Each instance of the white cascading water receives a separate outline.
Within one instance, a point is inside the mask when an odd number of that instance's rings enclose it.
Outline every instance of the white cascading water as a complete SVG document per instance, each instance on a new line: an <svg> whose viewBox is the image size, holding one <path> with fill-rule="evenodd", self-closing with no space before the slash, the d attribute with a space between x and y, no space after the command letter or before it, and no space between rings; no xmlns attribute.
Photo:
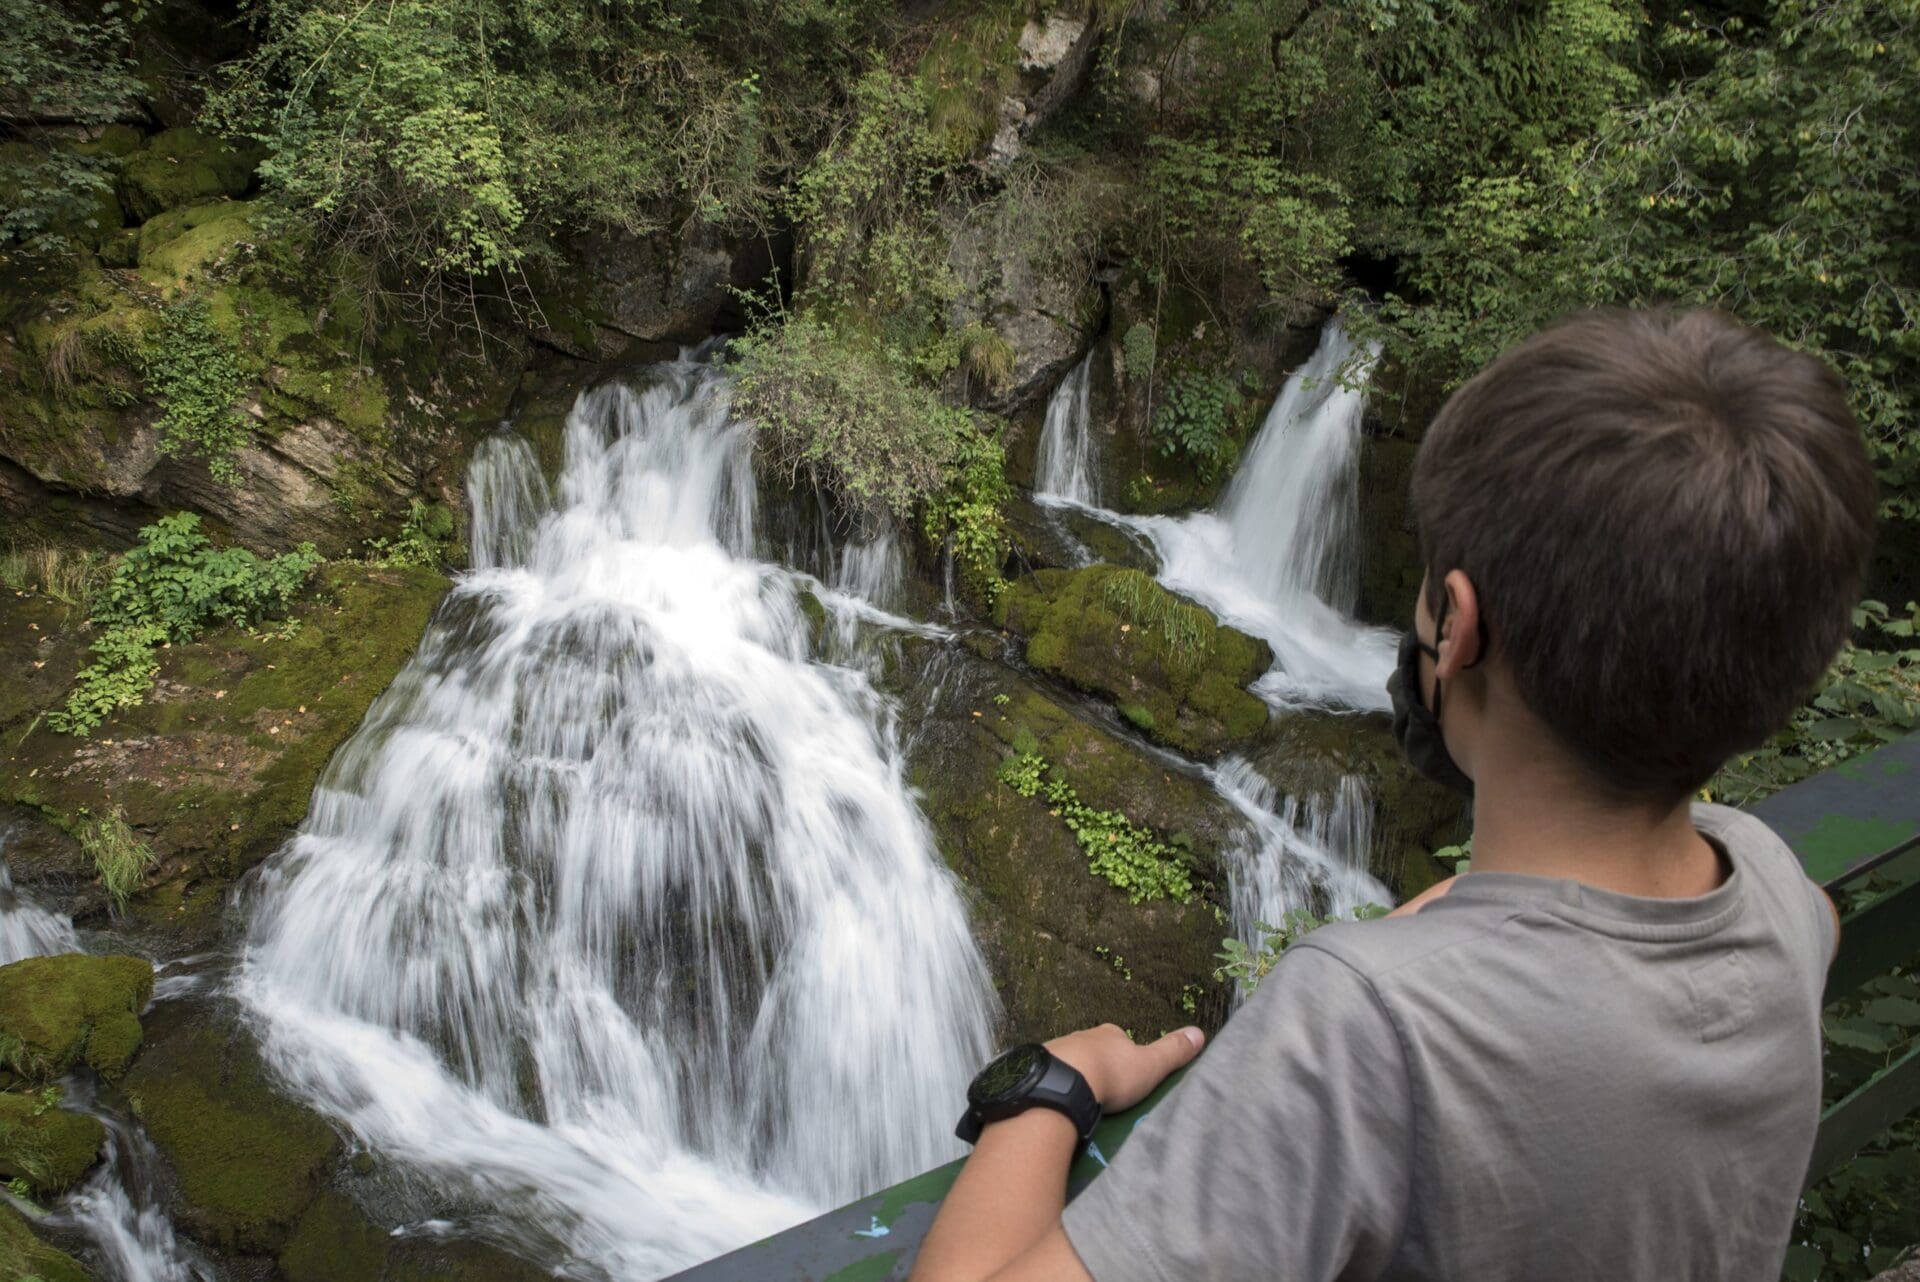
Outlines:
<svg viewBox="0 0 1920 1282"><path fill-rule="evenodd" d="M151 1141L122 1115L97 1104L88 1085L75 1078L64 1083L62 1106L98 1119L107 1131L102 1162L50 1217L52 1223L82 1232L91 1239L97 1259L91 1261L95 1275L107 1282L214 1282L219 1275L199 1253L180 1242L162 1207L164 1199L159 1157Z"/></svg>
<svg viewBox="0 0 1920 1282"><path fill-rule="evenodd" d="M1093 353L1091 349L1058 386L1049 400L1035 457L1035 496L1043 501L1051 499L1095 509L1098 499L1093 467L1089 404L1090 375Z"/></svg>
<svg viewBox="0 0 1920 1282"><path fill-rule="evenodd" d="M1288 912L1311 905L1324 915L1343 916L1364 905L1389 903L1388 891L1367 871L1372 842L1372 803L1362 779L1343 775L1332 797L1322 804L1303 808L1296 798L1280 799L1271 783L1240 758L1226 758L1208 774L1217 791L1235 807L1249 824L1249 835L1230 854L1230 899L1235 932L1251 946L1261 925L1281 926Z"/></svg>
<svg viewBox="0 0 1920 1282"><path fill-rule="evenodd" d="M15 889L4 856L0 853L0 966L29 957L81 951L79 942L69 919L41 908ZM0 834L0 851L4 851L4 836Z"/></svg>
<svg viewBox="0 0 1920 1282"><path fill-rule="evenodd" d="M732 419L724 379L685 360L658 371L645 391L607 385L581 395L567 423L564 472L550 493L525 442L507 434L487 443L472 465L474 570L461 578L412 661L327 769L302 830L264 871L236 989L261 1026L268 1059L296 1091L343 1122L365 1144L461 1204L490 1208L486 1228L568 1277L641 1279L688 1266L957 1155L949 1114L988 1047L994 1000L959 897L906 786L891 711L860 670L815 659L795 573L757 558L749 430ZM886 548L849 553L834 594L850 596L886 578Z"/></svg>

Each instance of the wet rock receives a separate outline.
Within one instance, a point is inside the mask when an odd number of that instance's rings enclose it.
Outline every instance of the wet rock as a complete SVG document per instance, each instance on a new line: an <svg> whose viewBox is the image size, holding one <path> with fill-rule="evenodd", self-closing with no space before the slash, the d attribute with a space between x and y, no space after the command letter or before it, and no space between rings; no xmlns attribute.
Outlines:
<svg viewBox="0 0 1920 1282"><path fill-rule="evenodd" d="M346 1198L329 1192L317 1199L302 1218L277 1261L287 1282L342 1282L345 1278L375 1282L544 1282L553 1275L484 1242L420 1237L395 1239Z"/></svg>
<svg viewBox="0 0 1920 1282"><path fill-rule="evenodd" d="M124 1092L178 1179L168 1209L177 1222L194 1236L227 1250L272 1252L280 1248L318 1191L321 1174L339 1151L339 1138L320 1116L283 1096L270 1082L253 1038L222 1009L175 1004L154 1016L154 1039L124 1080Z"/></svg>
<svg viewBox="0 0 1920 1282"><path fill-rule="evenodd" d="M1410 503L1409 488L1418 442L1371 434L1362 439L1359 460L1357 524L1359 534L1361 575L1357 611L1362 620L1401 628L1411 626L1415 599L1423 574Z"/></svg>
<svg viewBox="0 0 1920 1282"><path fill-rule="evenodd" d="M35 1278L40 1282L91 1282L90 1276L82 1266L70 1256L36 1237L26 1219L4 1202L0 1202L0 1277L27 1282Z"/></svg>
<svg viewBox="0 0 1920 1282"><path fill-rule="evenodd" d="M992 413L1009 414L1043 401L1081 356L1101 322L1101 295L1091 278L1068 261L1037 259L1023 239L1010 234L997 218L955 217L949 218L949 263L961 287L948 318L950 332L959 333L976 324L990 330L1012 350L1011 366L1003 382L993 387L978 380L969 390L973 404Z"/></svg>
<svg viewBox="0 0 1920 1282"><path fill-rule="evenodd" d="M1265 643L1217 622L1211 612L1172 595L1142 571L1097 565L1074 571L1045 570L1016 581L995 605L995 622L1028 637L1025 658L1033 667L1112 700L1121 714L1149 737L1193 755L1212 757L1259 732L1267 723L1267 705L1244 689L1270 667L1273 655Z"/></svg>
<svg viewBox="0 0 1920 1282"><path fill-rule="evenodd" d="M165 129L123 160L121 176L121 197L137 222L179 207L244 194L250 186L259 157L257 149L241 149L189 127Z"/></svg>
<svg viewBox="0 0 1920 1282"><path fill-rule="evenodd" d="M707 338L730 301L729 287L757 284L747 272L752 253L703 227L676 238L662 234L639 236L595 232L579 236L564 250L567 263L535 283L539 312L534 336L541 342L575 358L605 360L649 360L671 358L679 346L695 344Z"/></svg>
<svg viewBox="0 0 1920 1282"><path fill-rule="evenodd" d="M221 928L222 887L277 847L305 815L319 772L413 651L448 583L438 572L419 568L380 569L343 562L325 567L291 615L297 626L291 638L219 629L196 641L162 650L159 680L140 706L118 711L86 739L54 734L41 715L64 699L87 634L77 610L51 611L43 597L0 594L0 646L18 640L47 667L31 671L33 698L19 703L0 729L0 802L22 803L75 832L87 816L119 811L159 860L132 909L139 920L192 947ZM70 875L72 846L60 845L48 874ZM31 883L28 859L16 868Z"/></svg>
<svg viewBox="0 0 1920 1282"><path fill-rule="evenodd" d="M1003 1005L1007 1040L1039 1039L1108 1019L1145 1036L1195 1021L1210 1025L1225 1016L1225 992L1211 980L1220 939L1229 932L1223 911L1226 878L1219 853L1238 837L1240 820L1203 780L1087 719L1019 673L963 648L932 646L905 665L904 678L920 720L907 739L911 781L920 789L944 857L968 887L975 929ZM1130 821L1188 849L1197 888L1191 902L1130 902L1127 894L1090 871L1086 855L1043 797L1022 797L996 776L1023 731L1088 805L1124 811Z"/></svg>
<svg viewBox="0 0 1920 1282"><path fill-rule="evenodd" d="M29 1094L14 1092L0 1093L0 1180L23 1180L36 1197L51 1197L67 1190L95 1164L106 1135L99 1120L58 1107L58 1088L49 1088L45 1091Z"/></svg>
<svg viewBox="0 0 1920 1282"><path fill-rule="evenodd" d="M31 1081L46 1082L83 1063L110 1079L120 1076L142 1041L139 1013L151 995L153 980L152 964L138 957L68 954L58 956L29 958L0 968L0 1053L7 1069Z"/></svg>

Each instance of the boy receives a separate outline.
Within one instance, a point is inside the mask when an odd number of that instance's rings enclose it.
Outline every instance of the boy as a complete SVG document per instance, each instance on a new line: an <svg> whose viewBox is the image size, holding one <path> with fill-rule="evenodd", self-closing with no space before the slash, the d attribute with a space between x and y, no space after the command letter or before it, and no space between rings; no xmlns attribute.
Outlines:
<svg viewBox="0 0 1920 1282"><path fill-rule="evenodd" d="M1141 1124L1111 1168L1062 1214L1063 1182L1093 1097L1110 1112L1129 1106L1200 1050L1197 1028L1137 1047L1112 1026L1074 1033L976 1082L965 1129L979 1129L978 1146L925 1241L914 1276L921 1282L1193 1282L1197 1279L1762 1280L1778 1277L1818 1119L1821 988L1838 930L1831 907L1774 834L1734 810L1688 803L1724 760L1784 725L1845 637L1872 539L1875 485L1839 379L1823 364L1713 311L1585 314L1522 342L1453 394L1429 428L1414 469L1413 502L1427 574L1396 682L1396 731L1417 767L1474 794L1474 869L1380 922L1327 926L1290 950L1174 1092Z"/></svg>

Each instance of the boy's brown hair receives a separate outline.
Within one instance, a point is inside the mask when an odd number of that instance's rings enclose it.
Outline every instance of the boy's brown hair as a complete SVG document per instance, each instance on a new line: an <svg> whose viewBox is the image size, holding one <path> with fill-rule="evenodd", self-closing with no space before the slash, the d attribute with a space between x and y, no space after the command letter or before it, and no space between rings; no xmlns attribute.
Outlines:
<svg viewBox="0 0 1920 1282"><path fill-rule="evenodd" d="M1700 787L1731 754L1756 745L1782 726L1815 683L1848 632L1873 538L1876 485L1840 379L1827 365L1715 310L1579 314L1518 344L1453 393L1428 428L1415 465L1411 496L1431 588L1456 567L1474 582L1493 649L1510 668L1522 699L1605 785L1624 796L1675 802Z"/></svg>

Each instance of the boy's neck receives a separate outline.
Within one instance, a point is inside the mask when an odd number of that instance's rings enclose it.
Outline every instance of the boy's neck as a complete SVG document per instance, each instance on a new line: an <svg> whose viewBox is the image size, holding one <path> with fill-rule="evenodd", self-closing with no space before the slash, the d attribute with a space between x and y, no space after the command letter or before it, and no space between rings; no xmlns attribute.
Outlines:
<svg viewBox="0 0 1920 1282"><path fill-rule="evenodd" d="M1718 851L1693 828L1689 804L1683 801L1669 808L1618 802L1584 781L1576 769L1537 756L1494 763L1477 772L1472 867L1475 872L1503 871L1566 879L1616 893L1653 898L1684 898L1707 894L1724 880L1728 872Z"/></svg>

